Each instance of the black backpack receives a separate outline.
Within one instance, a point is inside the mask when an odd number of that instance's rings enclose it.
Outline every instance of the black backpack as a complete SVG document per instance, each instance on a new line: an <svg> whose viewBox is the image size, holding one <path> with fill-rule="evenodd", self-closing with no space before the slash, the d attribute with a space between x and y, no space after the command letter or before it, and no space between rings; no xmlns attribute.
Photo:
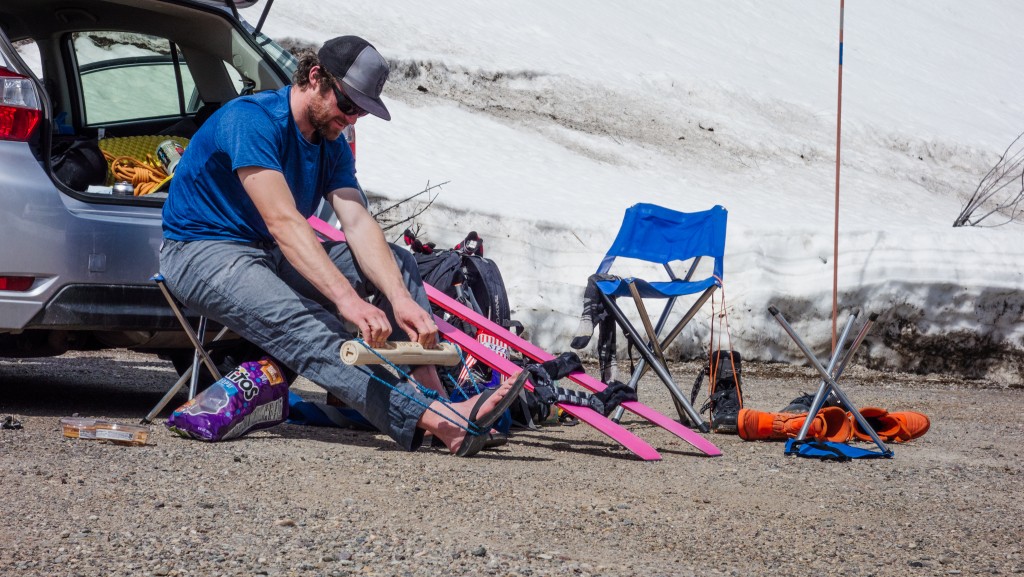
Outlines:
<svg viewBox="0 0 1024 577"><path fill-rule="evenodd" d="M413 251L421 278L427 283L498 325L522 334L523 324L512 320L507 292L499 268L495 262L483 256L483 239L474 231L452 249L437 249L435 243L422 243L408 228L403 235L405 242ZM474 326L436 306L432 308L434 314L445 319L456 328L476 339L478 331ZM497 375L482 363L478 363L471 369L471 379L478 383L490 383ZM447 387L460 380L461 370L449 371L439 368L442 373L442 380Z"/></svg>
<svg viewBox="0 0 1024 577"><path fill-rule="evenodd" d="M108 169L108 165L103 153L95 139L59 143L53 146L54 153L51 159L51 164L54 175L70 189L80 192L85 191L89 185L102 185L105 181Z"/></svg>
<svg viewBox="0 0 1024 577"><path fill-rule="evenodd" d="M512 320L509 300L500 270L494 261L483 256L483 241L474 230L464 240L452 249L436 249L433 243L422 243L408 228L403 236L407 245L412 248L421 278L434 287L497 324L518 334L522 333L523 325L517 321ZM456 318L450 318L452 324L472 336L476 335L476 329ZM444 317L444 311L435 307L435 314Z"/></svg>

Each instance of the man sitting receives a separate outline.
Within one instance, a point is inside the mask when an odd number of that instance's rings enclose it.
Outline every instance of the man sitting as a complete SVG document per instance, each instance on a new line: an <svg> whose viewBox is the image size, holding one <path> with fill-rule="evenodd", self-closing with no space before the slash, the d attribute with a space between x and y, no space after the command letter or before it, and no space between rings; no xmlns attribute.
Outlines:
<svg viewBox="0 0 1024 577"><path fill-rule="evenodd" d="M523 379L508 380L485 398L450 404L427 398L409 384L382 373L392 386L385 385L367 373L340 362L340 345L354 336L344 321L353 324L370 346L380 346L392 335L433 348L438 335L413 255L386 242L379 226L367 210L367 201L356 179L353 155L340 133L367 113L389 121L391 116L380 97L389 72L388 64L369 42L351 35L328 40L318 52L302 54L293 85L231 100L211 116L195 135L177 167L163 211L164 242L160 252L161 270L169 287L190 309L214 319L348 404L407 450L416 450L428 430L454 453L466 456L479 450L486 435L469 435L444 417L465 423L454 412L487 429L521 389ZM348 241L321 244L307 221L323 198L330 202L342 225ZM444 396L435 368L423 365L412 372L417 381Z"/></svg>

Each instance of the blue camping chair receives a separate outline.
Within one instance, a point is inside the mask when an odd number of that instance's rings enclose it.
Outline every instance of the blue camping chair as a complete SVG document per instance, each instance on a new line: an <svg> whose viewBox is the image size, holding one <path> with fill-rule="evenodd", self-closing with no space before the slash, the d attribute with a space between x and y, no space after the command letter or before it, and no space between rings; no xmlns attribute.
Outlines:
<svg viewBox="0 0 1024 577"><path fill-rule="evenodd" d="M682 422L690 422L702 432L709 432L709 428L670 376L664 352L722 283L727 213L721 205L697 213L684 213L651 204L636 204L627 210L617 236L596 272L609 275L614 261L620 257L634 259L662 265L668 277L662 281L650 281L635 277L613 278L596 282L602 301L632 345L639 351L642 358L627 384L634 389L649 366L669 389ZM700 293L696 300L664 339L660 336L678 297ZM643 335L630 321L616 302L616 297L631 296L644 327ZM659 320L653 325L643 299L667 299ZM701 260L707 258L714 260L709 275L695 279ZM688 267L687 272L679 278L672 265ZM621 407L612 418L617 421L623 416ZM707 266L700 269L702 275L706 273Z"/></svg>

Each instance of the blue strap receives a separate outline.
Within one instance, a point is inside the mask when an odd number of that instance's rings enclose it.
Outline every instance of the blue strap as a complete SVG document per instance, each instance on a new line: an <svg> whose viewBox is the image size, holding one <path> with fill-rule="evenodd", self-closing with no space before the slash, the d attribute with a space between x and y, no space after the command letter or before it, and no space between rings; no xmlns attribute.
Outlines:
<svg viewBox="0 0 1024 577"><path fill-rule="evenodd" d="M790 438L786 441L785 454L817 459L843 462L863 458L893 458L893 453L890 449L884 452L874 451L852 446L848 444L830 441L820 441L812 439L799 440Z"/></svg>
<svg viewBox="0 0 1024 577"><path fill-rule="evenodd" d="M458 422L449 416L431 408L430 403L425 403L421 400L381 378L372 371L358 366L352 367L360 370L375 380L445 420L465 431L470 435L477 436L486 434L490 431L480 429L477 425L456 411L451 411L460 417L464 424ZM432 401L436 401L450 407L452 403L449 399L442 397L438 392L428 388L419 383L409 374L385 357L366 344L364 340L358 338L354 340L376 356L385 364L389 366L403 378L414 385L421 394Z"/></svg>
<svg viewBox="0 0 1024 577"><path fill-rule="evenodd" d="M327 426L377 430L363 415L354 409L346 407L338 407L306 400L293 392L289 392L290 423L302 425ZM413 384L419 392L432 401L436 400L448 406L455 402L466 400L492 387L478 383L470 370L470 384L465 387L459 386L449 373L448 378L456 388L451 400L446 399L433 390L423 386L410 375L371 348L361 339L354 340L373 353L385 364L389 365L400 377ZM424 403L419 399L380 377L371 370L363 367L353 367L363 372L375 380L443 418L472 435L485 434L490 431L482 431L465 417L460 417L466 424L461 424L431 408L429 403ZM511 423L510 413L506 410L506 414L492 427L507 434ZM463 365L465 361L461 349L456 347ZM500 376L496 381L500 386Z"/></svg>

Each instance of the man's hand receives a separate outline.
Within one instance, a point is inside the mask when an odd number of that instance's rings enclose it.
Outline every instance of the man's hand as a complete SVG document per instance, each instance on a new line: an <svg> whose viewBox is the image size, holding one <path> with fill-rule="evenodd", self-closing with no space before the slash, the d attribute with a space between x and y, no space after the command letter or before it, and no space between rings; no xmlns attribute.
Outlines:
<svg viewBox="0 0 1024 577"><path fill-rule="evenodd" d="M424 349L431 349L437 347L437 327L431 314L423 308L410 297L391 303L396 321L399 326L408 336L411 342L418 342Z"/></svg>
<svg viewBox="0 0 1024 577"><path fill-rule="evenodd" d="M370 347L377 348L383 347L393 330L385 313L380 309L353 294L352 297L339 304L339 312L343 318L356 325L363 338Z"/></svg>

